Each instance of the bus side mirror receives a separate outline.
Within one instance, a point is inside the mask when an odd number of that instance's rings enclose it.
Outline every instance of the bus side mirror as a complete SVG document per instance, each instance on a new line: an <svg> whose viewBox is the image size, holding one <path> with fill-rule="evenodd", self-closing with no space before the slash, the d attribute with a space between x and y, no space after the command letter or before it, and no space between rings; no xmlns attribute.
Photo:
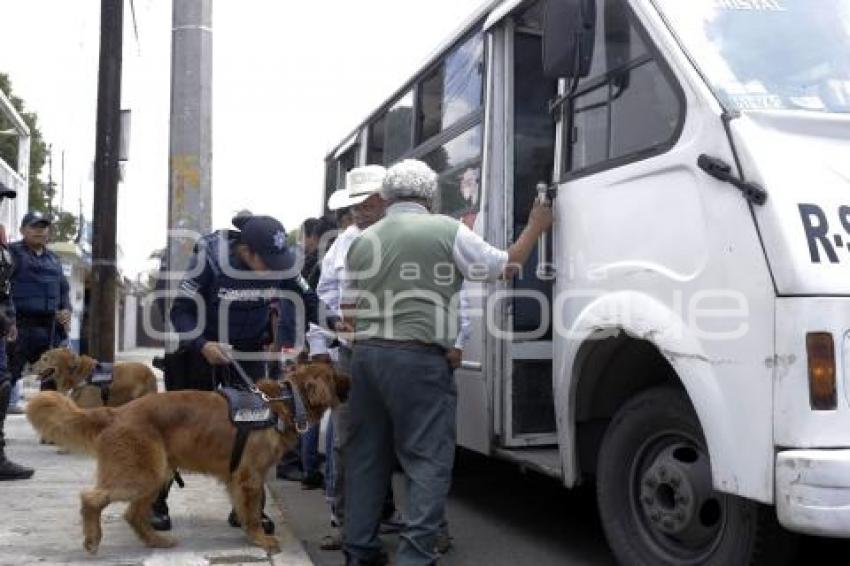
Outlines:
<svg viewBox="0 0 850 566"><path fill-rule="evenodd" d="M587 76L590 72L595 38L596 8L596 0L546 0L543 24L543 61L544 73L547 78L556 79L560 78L575 79Z"/></svg>

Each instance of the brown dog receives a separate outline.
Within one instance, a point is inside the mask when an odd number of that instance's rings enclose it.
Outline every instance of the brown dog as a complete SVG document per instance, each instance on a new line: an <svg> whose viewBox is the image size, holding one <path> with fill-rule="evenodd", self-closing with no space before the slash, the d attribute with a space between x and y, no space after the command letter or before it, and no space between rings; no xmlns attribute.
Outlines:
<svg viewBox="0 0 850 566"><path fill-rule="evenodd" d="M239 465L231 474L230 463L237 429L231 424L227 402L219 393L200 391L177 391L144 396L118 408L80 409L67 398L54 392L40 392L28 403L26 411L29 421L42 436L60 445L95 455L97 459L97 482L94 488L83 491L81 495L84 530L84 547L91 553L96 553L102 538L100 518L102 510L113 501L126 501L130 503L124 517L144 544L153 547L172 547L176 541L154 531L149 523L151 505L162 487L172 476L176 469L214 476L225 484L238 517L250 540L270 552L279 550L277 538L264 534L261 525L261 503L267 470L298 442L290 406L280 398L283 388L280 382L264 380L257 385L270 398L269 407L285 425L285 429L271 428L250 432ZM312 363L301 366L287 379L303 398L309 422L318 422L327 408L336 406L348 394L349 378L337 374L330 364Z"/></svg>
<svg viewBox="0 0 850 566"><path fill-rule="evenodd" d="M55 380L59 392L70 393L70 397L82 408L93 408L104 406L99 386L87 384L87 380L98 364L97 360L85 355L80 356L68 348L61 347L46 351L34 365L33 370L41 380L51 379ZM118 362L113 366L113 382L108 385L107 406L117 407L144 395L157 392L157 383L153 370L144 364L136 362Z"/></svg>

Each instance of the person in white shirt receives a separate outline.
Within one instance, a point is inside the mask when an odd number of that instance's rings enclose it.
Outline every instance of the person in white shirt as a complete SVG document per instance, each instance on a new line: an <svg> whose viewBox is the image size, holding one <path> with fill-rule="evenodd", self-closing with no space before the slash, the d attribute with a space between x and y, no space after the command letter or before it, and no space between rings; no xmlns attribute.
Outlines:
<svg viewBox="0 0 850 566"><path fill-rule="evenodd" d="M316 290L329 310L341 317L340 301L345 275L345 260L351 245L361 232L384 217L385 204L379 193L386 171L382 166L373 165L353 169L346 177L346 189L337 190L328 200L328 208L332 211L350 209L354 222L341 233L327 251L322 261L321 274ZM343 446L348 430L348 409L345 403L332 411L328 437L326 481L326 495L331 508L332 524L337 528L344 519L344 480L345 462ZM348 373L350 368L351 350L345 339L316 325L311 325L307 335L307 340L311 358L336 363L343 372ZM323 539L322 548L326 550L338 550L341 546L341 535L337 531ZM344 332L344 328L340 327L333 330Z"/></svg>

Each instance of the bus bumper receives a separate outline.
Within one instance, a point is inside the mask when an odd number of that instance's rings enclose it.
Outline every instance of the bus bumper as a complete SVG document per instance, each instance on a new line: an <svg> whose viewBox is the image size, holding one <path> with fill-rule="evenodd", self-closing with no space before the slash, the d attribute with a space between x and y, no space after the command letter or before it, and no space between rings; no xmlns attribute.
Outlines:
<svg viewBox="0 0 850 566"><path fill-rule="evenodd" d="M792 531L819 536L840 537L850 537L850 449L836 450L786 450L778 453L776 467L776 505L779 522L786 528Z"/></svg>

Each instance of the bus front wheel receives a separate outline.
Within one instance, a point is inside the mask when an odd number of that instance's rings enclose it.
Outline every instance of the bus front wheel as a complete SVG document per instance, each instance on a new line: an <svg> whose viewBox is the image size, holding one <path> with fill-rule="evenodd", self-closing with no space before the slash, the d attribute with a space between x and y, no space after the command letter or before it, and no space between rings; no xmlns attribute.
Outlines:
<svg viewBox="0 0 850 566"><path fill-rule="evenodd" d="M625 565L681 565L778 564L790 558L791 535L781 531L770 508L749 500L715 491L712 486L710 461L701 428L691 405L682 391L667 386L648 390L634 397L623 405L610 423L601 444L597 473L597 499L605 535L618 561Z"/></svg>

